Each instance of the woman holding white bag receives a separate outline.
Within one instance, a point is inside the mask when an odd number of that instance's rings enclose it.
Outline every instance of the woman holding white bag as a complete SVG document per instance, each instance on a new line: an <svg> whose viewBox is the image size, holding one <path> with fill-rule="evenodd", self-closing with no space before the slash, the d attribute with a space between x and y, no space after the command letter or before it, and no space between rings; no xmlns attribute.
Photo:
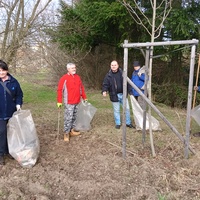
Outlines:
<svg viewBox="0 0 200 200"><path fill-rule="evenodd" d="M8 121L12 116L15 111L20 109L23 102L23 93L20 86L19 82L10 74L8 72L8 67L6 63L4 61L0 60L0 165L4 165L5 163L4 156L6 155L10 156L9 155L7 140L7 125Z"/></svg>

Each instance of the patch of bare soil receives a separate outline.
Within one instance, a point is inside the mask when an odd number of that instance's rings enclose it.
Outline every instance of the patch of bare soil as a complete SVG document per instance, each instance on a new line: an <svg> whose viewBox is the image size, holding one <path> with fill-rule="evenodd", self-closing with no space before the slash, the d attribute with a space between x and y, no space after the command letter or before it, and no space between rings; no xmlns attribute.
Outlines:
<svg viewBox="0 0 200 200"><path fill-rule="evenodd" d="M147 133L145 145L142 145L142 136L141 132L134 129L127 129L126 160L122 156L122 129L118 130L114 129L113 115L111 109L104 110L98 109L92 123L92 130L71 138L70 143L63 142L62 124L61 126L58 144L56 143L57 127L57 109L42 110L41 112L35 111L33 105L33 116L36 126L41 148L40 156L37 163L33 168L29 169L21 167L15 160L6 159L6 165L0 168L0 199L13 200L90 200L98 199L101 200L154 200L158 199L175 200L179 199L184 200L194 200L200 199L200 155L199 138L191 138L192 148L196 151L195 155L190 154L190 159L184 159L184 149L183 145L170 130L165 127L163 131L154 133L154 140L156 155L155 159L151 155L151 151L149 139L149 135ZM48 107L55 107L53 103ZM27 104L27 109L31 106Z"/></svg>

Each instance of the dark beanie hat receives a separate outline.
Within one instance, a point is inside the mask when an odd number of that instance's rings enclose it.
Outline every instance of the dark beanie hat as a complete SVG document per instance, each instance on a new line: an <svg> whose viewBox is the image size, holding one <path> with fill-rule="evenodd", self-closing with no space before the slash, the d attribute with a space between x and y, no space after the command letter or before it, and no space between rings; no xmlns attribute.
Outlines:
<svg viewBox="0 0 200 200"><path fill-rule="evenodd" d="M4 70L8 71L8 65L2 60L0 60L0 68Z"/></svg>
<svg viewBox="0 0 200 200"><path fill-rule="evenodd" d="M139 61L134 61L133 64L133 66L140 66L140 65Z"/></svg>

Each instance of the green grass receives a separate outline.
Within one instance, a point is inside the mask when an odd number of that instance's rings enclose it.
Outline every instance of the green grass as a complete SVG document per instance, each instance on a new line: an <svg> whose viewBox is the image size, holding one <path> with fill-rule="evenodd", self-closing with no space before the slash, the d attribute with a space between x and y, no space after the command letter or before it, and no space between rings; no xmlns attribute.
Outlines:
<svg viewBox="0 0 200 200"><path fill-rule="evenodd" d="M23 82L21 84L22 91L23 89L24 97L24 103L42 103L55 102L56 100L56 91L53 89L46 86L41 85L37 85Z"/></svg>
<svg viewBox="0 0 200 200"><path fill-rule="evenodd" d="M26 107L34 107L36 111L38 109L38 113L43 111L45 107L49 109L55 109L57 101L56 100L56 86L52 87L48 87L50 86L44 84L44 83L48 83L49 78L45 80L44 73L40 74L42 75L38 74L37 76L33 76L33 81L25 76L23 77L19 77L15 76L20 83L21 86L24 94L24 104L29 106ZM160 111L180 132L185 132L185 130L186 110L182 109L171 108L167 106L154 103ZM87 96L89 102L101 112L103 113L107 111L111 111L112 114L112 105L110 101L109 96L105 97L103 97L100 90L87 90L86 88L86 92ZM159 120L161 124L161 128L165 130L169 130L166 125L154 111L152 109L152 115L154 116ZM196 123L192 118L191 122L192 132L196 132L200 130L199 126ZM132 109L131 111L131 116L132 114ZM161 142L161 146L162 146L162 142L160 141Z"/></svg>
<svg viewBox="0 0 200 200"><path fill-rule="evenodd" d="M162 195L159 193L158 194L158 199L161 200L166 200L166 197Z"/></svg>

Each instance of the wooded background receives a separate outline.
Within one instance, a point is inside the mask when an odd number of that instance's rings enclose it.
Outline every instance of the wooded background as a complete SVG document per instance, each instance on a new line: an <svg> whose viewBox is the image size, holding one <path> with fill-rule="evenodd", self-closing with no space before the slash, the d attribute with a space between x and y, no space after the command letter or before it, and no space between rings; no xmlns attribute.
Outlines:
<svg viewBox="0 0 200 200"><path fill-rule="evenodd" d="M140 42L161 41L169 41L199 39L200 33L200 0L142 0L138 1L134 0L130 1L120 0L83 0L75 1L39 0L35 1L31 0L0 0L0 58L9 64L11 73L35 73L42 68L54 78L52 84L57 85L58 78L67 71L65 67L68 62L75 62L86 87L100 90L103 79L110 67L110 62L115 59L119 62L120 66L123 67L123 49L121 46L125 39L132 43ZM154 47L152 51L152 100L174 107L186 107L187 101L190 54L190 47L185 45L175 45L177 46ZM134 60L139 60L143 65L145 62L142 52L146 49L131 49L129 52L129 64L128 75L130 78L133 70L132 64ZM197 47L197 51L194 81L196 76L199 49ZM197 104L199 101L197 95Z"/></svg>

